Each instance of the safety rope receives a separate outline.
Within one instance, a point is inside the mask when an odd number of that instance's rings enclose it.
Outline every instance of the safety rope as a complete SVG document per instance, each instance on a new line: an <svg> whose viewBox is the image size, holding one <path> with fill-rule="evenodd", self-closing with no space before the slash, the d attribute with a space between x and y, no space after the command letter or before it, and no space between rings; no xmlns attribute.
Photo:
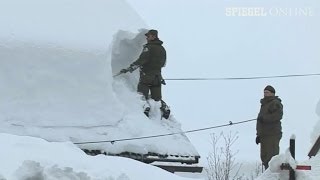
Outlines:
<svg viewBox="0 0 320 180"><path fill-rule="evenodd" d="M262 79L280 78L297 77L315 76L320 76L320 73L316 73L312 74L300 74L282 75L267 76L263 76L245 77L235 77L217 78L166 78L165 80L185 81L207 81L224 80L245 80Z"/></svg>
<svg viewBox="0 0 320 180"><path fill-rule="evenodd" d="M230 126L238 124L246 123L248 122L258 120L256 119L249 119L247 120L235 122L229 121L229 123L227 124L220 125L197 129L185 131L170 133L156 135L144 136L131 138L127 138L110 140L97 141L79 142L74 142L74 144L85 144L102 143L109 143L114 144L115 142L126 141L143 139L147 139L161 137L174 135L179 134L186 134L196 132L203 131L211 129L219 128L223 127Z"/></svg>

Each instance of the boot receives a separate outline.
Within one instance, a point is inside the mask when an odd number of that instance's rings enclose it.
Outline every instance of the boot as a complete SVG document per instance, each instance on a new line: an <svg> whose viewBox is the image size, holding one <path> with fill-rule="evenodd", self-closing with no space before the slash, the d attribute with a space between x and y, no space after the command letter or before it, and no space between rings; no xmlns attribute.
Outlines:
<svg viewBox="0 0 320 180"><path fill-rule="evenodd" d="M163 118L168 119L170 115L171 111L170 110L168 105L167 107L167 105L162 99L161 101L161 105L160 109L162 113L162 117L165 117Z"/></svg>
<svg viewBox="0 0 320 180"><path fill-rule="evenodd" d="M267 163L263 163L263 164L265 168L265 170L267 170L269 166L268 163L267 161Z"/></svg>
<svg viewBox="0 0 320 180"><path fill-rule="evenodd" d="M146 107L144 111L144 114L148 117L149 117L150 107Z"/></svg>
<svg viewBox="0 0 320 180"><path fill-rule="evenodd" d="M170 109L166 109L162 111L162 116L166 119L168 119L170 115L170 111L171 113Z"/></svg>

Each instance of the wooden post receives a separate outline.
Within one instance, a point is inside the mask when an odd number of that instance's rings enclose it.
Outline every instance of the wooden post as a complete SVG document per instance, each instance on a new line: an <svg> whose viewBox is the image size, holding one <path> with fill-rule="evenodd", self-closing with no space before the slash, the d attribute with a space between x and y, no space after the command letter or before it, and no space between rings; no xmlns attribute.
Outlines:
<svg viewBox="0 0 320 180"><path fill-rule="evenodd" d="M290 139L290 145L289 149L290 149L291 156L295 159L295 136L292 136ZM292 168L290 168L289 173L289 180L296 180L295 173L294 169Z"/></svg>
<svg viewBox="0 0 320 180"><path fill-rule="evenodd" d="M291 155L295 160L295 139L290 139L290 151Z"/></svg>
<svg viewBox="0 0 320 180"><path fill-rule="evenodd" d="M289 180L296 180L295 176L295 172L293 168L292 167L289 171Z"/></svg>
<svg viewBox="0 0 320 180"><path fill-rule="evenodd" d="M320 135L318 138L311 149L308 154L309 158L311 158L311 157L316 155L318 152L320 148Z"/></svg>
<svg viewBox="0 0 320 180"><path fill-rule="evenodd" d="M280 167L281 170L289 170L289 180L296 180L295 171L296 170L292 168L289 163L282 163ZM291 155L293 158L294 160L295 158L295 137L293 134L290 139L290 144L289 148ZM296 169L301 170L311 170L311 166L302 165L298 165L297 164Z"/></svg>

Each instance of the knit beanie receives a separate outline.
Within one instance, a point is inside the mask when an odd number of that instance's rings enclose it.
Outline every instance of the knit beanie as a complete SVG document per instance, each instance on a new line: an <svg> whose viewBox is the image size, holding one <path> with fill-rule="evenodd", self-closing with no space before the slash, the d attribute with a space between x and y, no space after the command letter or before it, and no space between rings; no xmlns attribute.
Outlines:
<svg viewBox="0 0 320 180"><path fill-rule="evenodd" d="M269 91L275 94L275 89L270 85L268 85L263 89Z"/></svg>

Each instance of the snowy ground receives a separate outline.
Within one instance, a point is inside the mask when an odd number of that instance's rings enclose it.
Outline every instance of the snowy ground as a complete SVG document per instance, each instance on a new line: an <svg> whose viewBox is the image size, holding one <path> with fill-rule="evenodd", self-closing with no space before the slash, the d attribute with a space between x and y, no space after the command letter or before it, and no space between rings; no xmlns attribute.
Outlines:
<svg viewBox="0 0 320 180"><path fill-rule="evenodd" d="M69 142L59 143L48 142L42 139L31 137L11 135L0 133L0 144L2 144L0 151L0 179L3 180L65 180L131 180L150 179L161 180L165 179L176 180L188 179L167 172L159 168L144 164L130 159L117 157L110 157L102 155L96 156L88 156L76 146ZM297 163L291 157L287 151L286 154L282 154L273 158L270 164L270 168L256 180L288 180L288 171L281 171L279 167L281 163L285 162L289 163L294 167ZM312 165L312 171L297 171L297 180L316 180L320 178L320 157L319 155L299 164L308 165ZM193 175L183 175L185 176L196 177Z"/></svg>

